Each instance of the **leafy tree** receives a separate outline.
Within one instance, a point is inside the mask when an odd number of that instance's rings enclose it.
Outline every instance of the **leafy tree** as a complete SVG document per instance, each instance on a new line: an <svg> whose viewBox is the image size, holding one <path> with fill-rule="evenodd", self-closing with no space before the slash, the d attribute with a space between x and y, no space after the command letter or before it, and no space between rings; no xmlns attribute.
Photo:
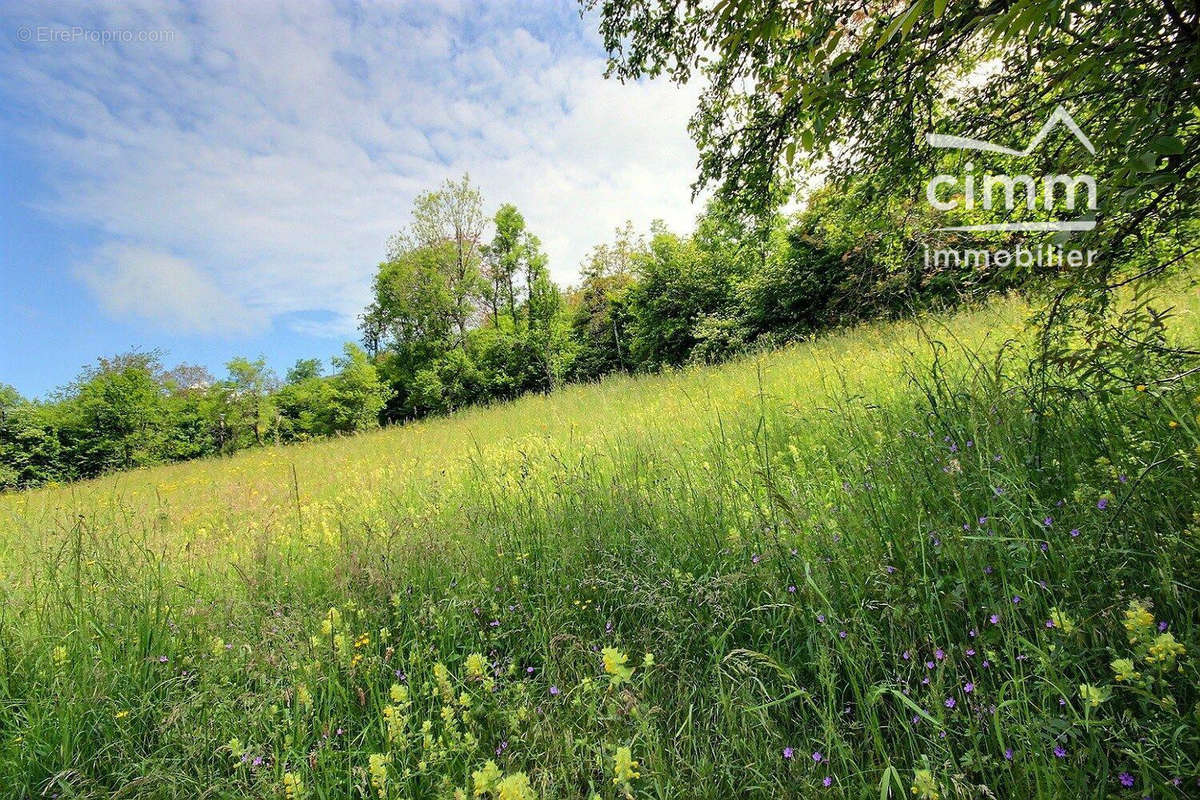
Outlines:
<svg viewBox="0 0 1200 800"><path fill-rule="evenodd" d="M733 290L733 273L728 264L701 249L693 239L681 237L656 224L647 254L638 260L637 282L631 290L630 305L632 316L632 352L639 366L655 369L665 366L678 366L687 362L698 340L698 326L706 316L724 316L729 313Z"/></svg>
<svg viewBox="0 0 1200 800"><path fill-rule="evenodd" d="M320 359L311 358L297 360L293 367L288 370L285 380L287 384L297 384L315 378L321 377L323 369Z"/></svg>
<svg viewBox="0 0 1200 800"><path fill-rule="evenodd" d="M1100 328L1112 290L1190 261L1200 185L1195 176L1200 158L1199 117L1200 7L1164 0L1113 4L1052 0L960 2L921 0L875 4L852 2L766 3L755 0L650 0L584 0L585 7L600 7L600 30L610 56L609 73L625 81L656 74L704 84L691 128L700 152L698 187L715 183L721 197L759 214L774 209L774 189L795 174L820 172L829 184L842 189L855 181L871 187L876 197L920 197L924 182L944 167L948 155L927 145L926 131L956 134L1022 147L1062 104L1094 143L1094 158L1059 128L1029 157L1006 162L1008 174L1091 173L1100 188L1093 231L1077 235L1072 244L1099 252L1097 260L1059 275L1049 321L1061 321L1071 308ZM979 169L998 164L991 154L978 154Z"/></svg>
<svg viewBox="0 0 1200 800"><path fill-rule="evenodd" d="M158 461L164 420L164 392L159 380L161 369L159 353L133 351L110 358L99 358L95 366L85 368L73 386L74 395L64 432L70 457L82 475L89 476L111 469L146 465Z"/></svg>
<svg viewBox="0 0 1200 800"><path fill-rule="evenodd" d="M222 429L228 431L228 440L222 435L221 446L229 445L235 450L245 446L244 440L248 438L260 447L277 416L271 400L271 392L276 386L276 378L262 357L252 361L242 357L236 357L227 364L228 377L223 386L224 413Z"/></svg>
<svg viewBox="0 0 1200 800"><path fill-rule="evenodd" d="M480 192L470 184L469 176L465 175L459 182L447 180L440 189L419 195L414 202L411 226L393 237L389 244L389 262L406 253L423 250L430 266L440 278L439 290L445 294L450 315L458 335L454 346L462 346L465 341L467 328L475 310L475 303L485 290L480 268L485 220Z"/></svg>
<svg viewBox="0 0 1200 800"><path fill-rule="evenodd" d="M376 368L364 350L352 343L346 343L342 357L334 359L334 365L338 372L330 381L329 414L329 431L337 433L352 433L377 427L379 423L379 414L384 405L386 391Z"/></svg>

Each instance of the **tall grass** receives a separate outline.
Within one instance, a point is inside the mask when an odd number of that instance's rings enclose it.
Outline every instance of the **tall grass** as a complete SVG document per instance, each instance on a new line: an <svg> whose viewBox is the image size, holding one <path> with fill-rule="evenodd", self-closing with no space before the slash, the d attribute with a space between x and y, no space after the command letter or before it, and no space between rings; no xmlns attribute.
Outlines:
<svg viewBox="0 0 1200 800"><path fill-rule="evenodd" d="M953 316L866 327L713 369L624 378L364 436L135 472L0 498L0 788L11 797L451 797L611 797L1187 796L1200 776L1195 648L1199 646L1196 386L1131 391L1112 399L1065 395L1045 418L1030 413L1022 303L1012 300ZM1185 293L1172 332L1194 341L1199 302Z"/></svg>

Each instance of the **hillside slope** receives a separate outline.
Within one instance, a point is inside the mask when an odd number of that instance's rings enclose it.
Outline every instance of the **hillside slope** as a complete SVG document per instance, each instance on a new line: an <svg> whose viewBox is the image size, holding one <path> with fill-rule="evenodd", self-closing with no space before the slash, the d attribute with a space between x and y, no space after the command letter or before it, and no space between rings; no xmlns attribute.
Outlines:
<svg viewBox="0 0 1200 800"><path fill-rule="evenodd" d="M1196 386L1132 389L1103 403L1088 395L1063 395L1041 420L1030 413L1021 329L1027 308L1013 299L950 317L867 326L726 366L616 379L367 435L108 476L89 482L0 497L0 559L5 609L0 621L0 794L80 796L445 797L692 797L880 796L995 793L995 797L1174 794L1195 790L1200 744L1195 724L1200 606L1196 601ZM1195 291L1180 295L1173 336L1198 339Z"/></svg>

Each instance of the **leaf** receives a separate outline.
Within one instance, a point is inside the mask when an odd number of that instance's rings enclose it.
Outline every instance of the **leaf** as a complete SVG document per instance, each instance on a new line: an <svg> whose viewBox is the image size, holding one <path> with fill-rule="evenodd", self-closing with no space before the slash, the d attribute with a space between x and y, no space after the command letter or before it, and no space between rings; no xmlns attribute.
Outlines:
<svg viewBox="0 0 1200 800"><path fill-rule="evenodd" d="M1184 145L1181 139L1173 136L1159 136L1151 141L1151 150L1156 153L1164 155L1178 155L1184 153Z"/></svg>
<svg viewBox="0 0 1200 800"><path fill-rule="evenodd" d="M934 0L933 13L935 19L941 19L947 4L947 0Z"/></svg>
<svg viewBox="0 0 1200 800"><path fill-rule="evenodd" d="M914 13L921 3L919 2L914 4L893 18L885 28L876 44L874 50L877 51L887 44L895 35L898 30Z"/></svg>

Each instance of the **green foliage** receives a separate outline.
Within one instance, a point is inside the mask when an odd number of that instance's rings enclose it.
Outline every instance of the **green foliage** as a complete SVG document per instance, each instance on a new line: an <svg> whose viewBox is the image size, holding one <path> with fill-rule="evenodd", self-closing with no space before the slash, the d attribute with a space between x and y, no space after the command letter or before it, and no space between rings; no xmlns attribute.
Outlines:
<svg viewBox="0 0 1200 800"><path fill-rule="evenodd" d="M362 436L129 473L115 480L1 496L0 785L13 797L286 797L450 798L456 789L480 798L653 798L934 797L1192 797L1199 774L1200 623L1195 595L1200 387L1192 380L1101 396L1081 386L1044 417L1030 410L1028 307L1011 300L960 314L860 327L726 365L629 376ZM1178 293L1179 315L1164 324L1168 345L1196 337L1197 295Z"/></svg>

